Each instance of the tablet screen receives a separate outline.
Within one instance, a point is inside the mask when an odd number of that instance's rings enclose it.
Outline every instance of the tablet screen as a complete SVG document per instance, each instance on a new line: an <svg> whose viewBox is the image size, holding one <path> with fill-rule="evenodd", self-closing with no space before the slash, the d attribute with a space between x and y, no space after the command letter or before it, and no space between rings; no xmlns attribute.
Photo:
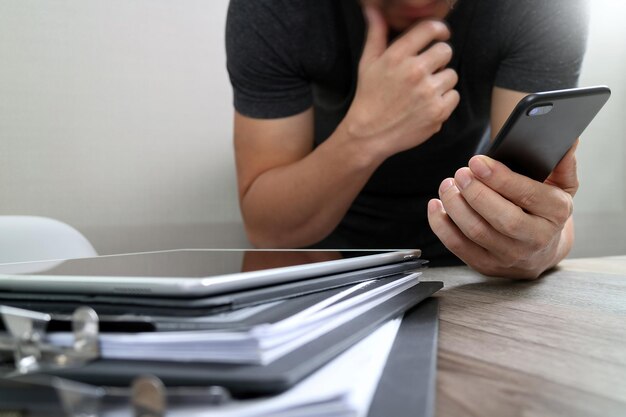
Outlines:
<svg viewBox="0 0 626 417"><path fill-rule="evenodd" d="M230 292L331 275L377 267L392 267L419 258L420 250L387 251L383 250L370 251L254 250L227 250L210 249L206 250L180 250L117 255L78 259L0 265L0 291L34 292L41 293L122 294L142 296L202 296Z"/></svg>
<svg viewBox="0 0 626 417"><path fill-rule="evenodd" d="M83 276L166 277L179 277L196 278L237 273L341 259L344 255L337 251L279 251L257 250L177 250L171 251L154 252L108 256L60 261L55 261L0 265L0 273L10 274L15 273L61 276ZM352 252L347 256L357 256L370 255L375 252Z"/></svg>

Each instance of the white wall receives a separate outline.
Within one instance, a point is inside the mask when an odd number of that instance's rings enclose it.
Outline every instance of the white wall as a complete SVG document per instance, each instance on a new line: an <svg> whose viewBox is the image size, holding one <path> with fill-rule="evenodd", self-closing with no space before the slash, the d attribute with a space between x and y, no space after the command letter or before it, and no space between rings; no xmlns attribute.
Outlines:
<svg viewBox="0 0 626 417"><path fill-rule="evenodd" d="M165 246L186 243L185 234L171 235L180 230L198 231L198 225L240 223L233 166L231 93L225 68L224 33L227 0L0 0L0 204L0 213L45 215L68 222L87 234L101 252L160 247L162 239ZM199 243L235 246L246 244L242 234L196 237Z"/></svg>
<svg viewBox="0 0 626 417"><path fill-rule="evenodd" d="M237 204L231 137L231 94L225 67L223 36L227 0L0 0L0 214L34 214L52 217L70 223L85 233L101 253L119 252L189 246L246 246ZM625 115L626 103L626 28L620 20L626 13L623 0L592 0L594 16L583 85L609 84L615 92L610 104L584 136L579 150L580 170L583 185L576 201L578 241L573 255L626 253L626 178Z"/></svg>
<svg viewBox="0 0 626 417"><path fill-rule="evenodd" d="M581 85L607 84L612 90L612 97L605 107L582 137L578 154L581 188L575 200L575 214L577 238L576 245L571 255L575 257L606 254L626 254L626 152L626 27L623 20L626 15L626 3L622 0L591 0L592 16L588 50L581 80Z"/></svg>

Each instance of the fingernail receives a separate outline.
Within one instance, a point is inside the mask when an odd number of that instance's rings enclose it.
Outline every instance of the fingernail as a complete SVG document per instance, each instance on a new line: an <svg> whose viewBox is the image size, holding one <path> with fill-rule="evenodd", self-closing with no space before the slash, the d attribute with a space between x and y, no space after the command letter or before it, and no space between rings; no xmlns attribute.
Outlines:
<svg viewBox="0 0 626 417"><path fill-rule="evenodd" d="M490 167L488 162L487 162L486 158L478 156L480 157L475 157L470 160L469 166L472 172L481 178L488 178L492 173L491 167Z"/></svg>
<svg viewBox="0 0 626 417"><path fill-rule="evenodd" d="M444 180L441 185L439 190L439 194L442 195L446 193L454 184L454 180L450 178L445 180Z"/></svg>
<svg viewBox="0 0 626 417"><path fill-rule="evenodd" d="M429 214L436 214L439 209L439 207L438 200L434 199L428 202L428 210Z"/></svg>
<svg viewBox="0 0 626 417"><path fill-rule="evenodd" d="M464 190L471 184L472 180L471 174L467 168L462 168L464 169L459 169L456 173L455 177L455 181L458 187L462 190Z"/></svg>

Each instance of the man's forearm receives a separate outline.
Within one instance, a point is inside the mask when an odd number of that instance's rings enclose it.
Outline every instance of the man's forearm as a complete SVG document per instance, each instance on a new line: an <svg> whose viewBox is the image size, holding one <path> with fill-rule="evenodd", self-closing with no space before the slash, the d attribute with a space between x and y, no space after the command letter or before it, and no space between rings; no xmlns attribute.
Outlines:
<svg viewBox="0 0 626 417"><path fill-rule="evenodd" d="M330 234L339 223L355 198L375 170L385 158L373 149L371 140L355 138L341 124L333 135L321 145L304 158L294 163L266 171L255 180L242 198L241 207L248 236L252 244L257 247L294 248L314 244Z"/></svg>

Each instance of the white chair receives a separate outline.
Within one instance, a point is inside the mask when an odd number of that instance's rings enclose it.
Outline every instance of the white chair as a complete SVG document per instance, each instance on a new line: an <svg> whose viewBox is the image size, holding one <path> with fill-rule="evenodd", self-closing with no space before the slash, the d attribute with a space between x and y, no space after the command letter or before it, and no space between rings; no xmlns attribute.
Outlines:
<svg viewBox="0 0 626 417"><path fill-rule="evenodd" d="M97 253L91 244L82 234L72 227L62 222L48 218L31 216L0 216L0 263L10 263L79 258L97 256Z"/></svg>

